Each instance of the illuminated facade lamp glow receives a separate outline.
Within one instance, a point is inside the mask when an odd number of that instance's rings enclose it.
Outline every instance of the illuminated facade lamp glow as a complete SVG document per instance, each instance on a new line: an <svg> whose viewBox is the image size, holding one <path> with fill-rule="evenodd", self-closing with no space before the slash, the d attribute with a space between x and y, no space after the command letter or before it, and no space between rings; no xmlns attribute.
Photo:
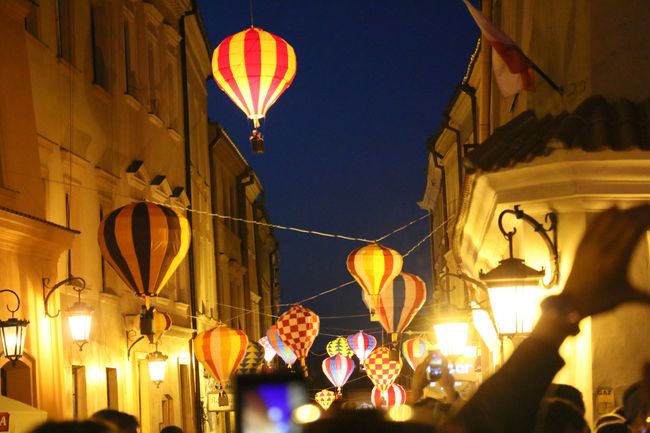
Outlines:
<svg viewBox="0 0 650 433"><path fill-rule="evenodd" d="M450 323L440 323L434 325L434 332L436 336L436 340L441 351L446 356L459 356L464 355L468 338L469 328L469 324L466 322L454 322Z"/></svg>
<svg viewBox="0 0 650 433"><path fill-rule="evenodd" d="M321 416L321 411L316 405L312 404L305 404L298 407L293 411L292 416L293 421L298 424L306 424L317 421Z"/></svg>
<svg viewBox="0 0 650 433"><path fill-rule="evenodd" d="M164 381L165 377L167 362L168 357L159 351L157 350L151 353L147 356L147 360L150 380L158 387Z"/></svg>
<svg viewBox="0 0 650 433"><path fill-rule="evenodd" d="M474 327L486 345L490 350L495 352L499 350L499 337L489 314L486 310L475 308L477 309L472 309L472 318Z"/></svg>
<svg viewBox="0 0 650 433"><path fill-rule="evenodd" d="M465 354L469 333L469 318L467 312L452 306L446 306L434 313L436 317L433 327L439 349L446 357L456 357Z"/></svg>
<svg viewBox="0 0 650 433"><path fill-rule="evenodd" d="M78 301L69 308L68 313L68 320L73 342L79 346L79 350L81 351L84 345L89 341L92 322L92 317L93 309L85 303Z"/></svg>
<svg viewBox="0 0 650 433"><path fill-rule="evenodd" d="M0 332L2 341L3 355L11 361L14 366L18 360L24 353L24 349L26 330L29 321L25 320L21 320L14 317L14 313L20 308L20 299L15 291L8 289L2 289L0 293L8 292L14 295L17 301L17 305L15 309L7 308L11 313L11 318L5 321L0 321Z"/></svg>

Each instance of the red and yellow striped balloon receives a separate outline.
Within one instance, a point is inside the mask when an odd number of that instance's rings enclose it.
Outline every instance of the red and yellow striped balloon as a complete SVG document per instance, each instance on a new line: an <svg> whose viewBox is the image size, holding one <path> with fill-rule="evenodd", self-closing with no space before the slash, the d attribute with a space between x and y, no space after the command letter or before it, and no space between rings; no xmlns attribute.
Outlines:
<svg viewBox="0 0 650 433"><path fill-rule="evenodd" d="M406 392L405 388L398 384L392 384L386 391L382 391L376 387L373 387L371 394L371 400L374 407L380 409L386 409L406 403Z"/></svg>
<svg viewBox="0 0 650 433"><path fill-rule="evenodd" d="M375 243L356 249L350 253L347 259L347 266L348 270L355 279L361 286L367 296L366 300L371 311L374 311L378 302L378 297L385 287L390 284L393 280L401 271L403 263L403 258L398 252L387 247Z"/></svg>
<svg viewBox="0 0 650 433"><path fill-rule="evenodd" d="M135 202L112 211L100 224L98 232L98 239L101 253L104 258L131 290L143 297L148 305L148 297L157 296L184 258L189 248L191 234L187 219L175 210L165 206L147 202Z"/></svg>
<svg viewBox="0 0 650 433"><path fill-rule="evenodd" d="M392 342L397 340L397 334L403 332L423 306L426 299L426 284L422 279L415 275L407 273L402 273L383 289L379 297L376 311L380 322L386 332L391 333Z"/></svg>
<svg viewBox="0 0 650 433"><path fill-rule="evenodd" d="M164 333L170 329L172 325L172 321L171 316L167 313L156 310L154 310L153 315L153 320L152 327L153 335L150 340L152 344L156 344L160 339Z"/></svg>
<svg viewBox="0 0 650 433"><path fill-rule="evenodd" d="M208 331L199 334L193 339L194 345L195 356L217 381L224 387L230 378L232 374L239 366L246 352L248 342L248 338L243 331L230 328L226 326L219 326Z"/></svg>
<svg viewBox="0 0 650 433"><path fill-rule="evenodd" d="M284 39L258 28L252 27L228 37L219 44L213 53L212 64L213 75L217 84L244 113L253 121L256 128L260 126L260 119L264 118L268 110L291 84L295 76L297 63L294 50Z"/></svg>
<svg viewBox="0 0 650 433"><path fill-rule="evenodd" d="M415 370L420 363L427 357L429 351L433 349L433 345L423 337L418 336L407 340L402 343L402 355L412 369Z"/></svg>

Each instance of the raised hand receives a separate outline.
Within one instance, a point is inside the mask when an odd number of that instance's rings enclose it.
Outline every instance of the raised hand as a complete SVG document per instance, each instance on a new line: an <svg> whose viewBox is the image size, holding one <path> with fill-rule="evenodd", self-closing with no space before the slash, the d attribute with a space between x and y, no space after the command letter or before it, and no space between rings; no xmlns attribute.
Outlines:
<svg viewBox="0 0 650 433"><path fill-rule="evenodd" d="M650 293L634 288L629 281L627 274L632 254L641 237L650 225L650 205L643 205L624 210L615 207L605 211L588 224L583 238L576 252L572 269L561 296L566 296L582 318L610 310L625 302L640 302L650 304Z"/></svg>

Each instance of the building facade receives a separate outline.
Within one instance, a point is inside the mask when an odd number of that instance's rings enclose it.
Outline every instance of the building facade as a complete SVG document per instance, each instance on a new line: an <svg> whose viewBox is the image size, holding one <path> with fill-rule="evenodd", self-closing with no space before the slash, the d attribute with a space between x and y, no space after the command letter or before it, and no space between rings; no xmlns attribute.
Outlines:
<svg viewBox="0 0 650 433"><path fill-rule="evenodd" d="M252 339L257 339L271 320L261 314L277 304L277 243L267 227L238 227L234 235L221 229L212 214L222 199L218 193L231 178L213 175L233 163L231 156L211 155L208 125L206 80L210 75L210 50L195 2L188 0L91 0L84 2L69 0L9 0L0 2L1 61L0 140L0 256L4 271L0 273L0 286L16 290L22 303L15 316L29 320L24 355L15 366L2 357L1 393L46 411L50 419L83 418L108 407L136 415L144 432L154 432L166 425L180 425L186 432L221 431L226 427L211 422L206 408L210 382L193 356L191 337L222 322L244 329ZM97 239L98 224L111 210L141 199L167 205L186 215L191 224L192 242L189 253L152 305L171 316L172 325L156 347L139 338L138 317L142 304L101 257ZM80 299L94 310L89 342L80 350L72 341L66 317L78 294L65 283L44 302L50 287L70 276L84 278L86 285ZM255 198L263 192L257 179L245 185L241 208L224 209L246 219L268 220L263 203ZM150 380L146 355L157 349L168 356L164 381L157 386ZM239 239L240 249L232 253L229 235ZM0 299L9 306L16 301L4 292ZM233 286L223 286L223 278L234 281ZM250 309L245 318L231 320Z"/></svg>
<svg viewBox="0 0 650 433"><path fill-rule="evenodd" d="M614 204L625 208L650 199L649 177L650 169L650 139L647 133L650 94L644 77L650 72L650 37L643 31L650 12L643 2L584 1L518 2L506 0L482 1L483 13L517 42L524 52L564 89L560 94L537 75L535 92L522 92L516 97L503 98L492 74L492 51L483 44L479 45L450 103L438 133L429 139L429 163L426 191L420 205L431 211L434 233L434 275L455 274L462 278L440 278L436 288L438 301L463 307L487 305L487 296L479 283L481 271L492 269L508 255L508 245L498 228L498 215L516 205L543 224L548 211L557 214L557 244L559 251L559 278L546 293L558 292L569 274L574 252L591 217ZM621 403L622 390L639 379L641 361L650 355L648 342L650 311L636 306L623 306L614 312L582 321L580 335L565 342L561 352L567 363L555 381L572 384L584 392L588 419L593 419ZM513 243L514 254L534 269L545 269L544 282L550 282L553 263L543 240L531 227L512 217L503 223L518 230ZM482 340L482 373L494 371L512 349L512 338ZM645 237L636 254L630 277L641 287L648 287L648 241Z"/></svg>

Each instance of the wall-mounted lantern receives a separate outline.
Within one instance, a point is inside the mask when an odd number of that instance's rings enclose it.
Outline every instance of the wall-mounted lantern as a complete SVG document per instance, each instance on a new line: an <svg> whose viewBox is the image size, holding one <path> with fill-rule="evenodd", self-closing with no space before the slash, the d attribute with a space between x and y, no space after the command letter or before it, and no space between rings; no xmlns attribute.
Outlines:
<svg viewBox="0 0 650 433"><path fill-rule="evenodd" d="M516 335L525 335L531 332L536 320L538 305L543 295L542 286L549 288L558 280L558 254L556 244L556 239L551 240L547 233L552 231L556 237L557 216L553 213L546 214L545 220L549 225L548 229L516 206L514 208L505 210L499 215L498 224L501 232L509 244L509 257L499 262L498 266L486 273L480 272L480 278L486 285L497 330L500 336L512 337ZM512 240L516 232L516 228L506 232L503 225L503 219L506 214L511 214L533 226L534 230L542 237L549 249L552 267L551 278L548 284L543 283L545 269L537 270L525 265L524 260L513 257L513 245Z"/></svg>
<svg viewBox="0 0 650 433"><path fill-rule="evenodd" d="M43 278L44 307L46 315L51 318L57 317L60 313L60 311L53 315L49 313L48 304L50 298L54 291L64 285L68 285L77 292L78 300L68 310L68 321L73 342L78 345L80 352L89 340L92 320L93 309L88 305L81 301L81 294L86 288L85 279L78 277L71 276L66 279L57 283L51 287L48 286L49 280ZM46 295L45 290L49 290Z"/></svg>
<svg viewBox="0 0 650 433"><path fill-rule="evenodd" d="M148 354L147 359L150 380L158 387L164 381L168 357L161 352L157 350Z"/></svg>
<svg viewBox="0 0 650 433"><path fill-rule="evenodd" d="M6 307L11 314L11 318L5 321L0 321L0 332L2 340L3 355L10 360L15 365L17 361L24 353L24 349L26 330L29 321L18 319L14 317L15 312L20 308L20 299L17 293L9 289L2 289L0 293L12 293L16 298L17 302L17 306L13 309Z"/></svg>

